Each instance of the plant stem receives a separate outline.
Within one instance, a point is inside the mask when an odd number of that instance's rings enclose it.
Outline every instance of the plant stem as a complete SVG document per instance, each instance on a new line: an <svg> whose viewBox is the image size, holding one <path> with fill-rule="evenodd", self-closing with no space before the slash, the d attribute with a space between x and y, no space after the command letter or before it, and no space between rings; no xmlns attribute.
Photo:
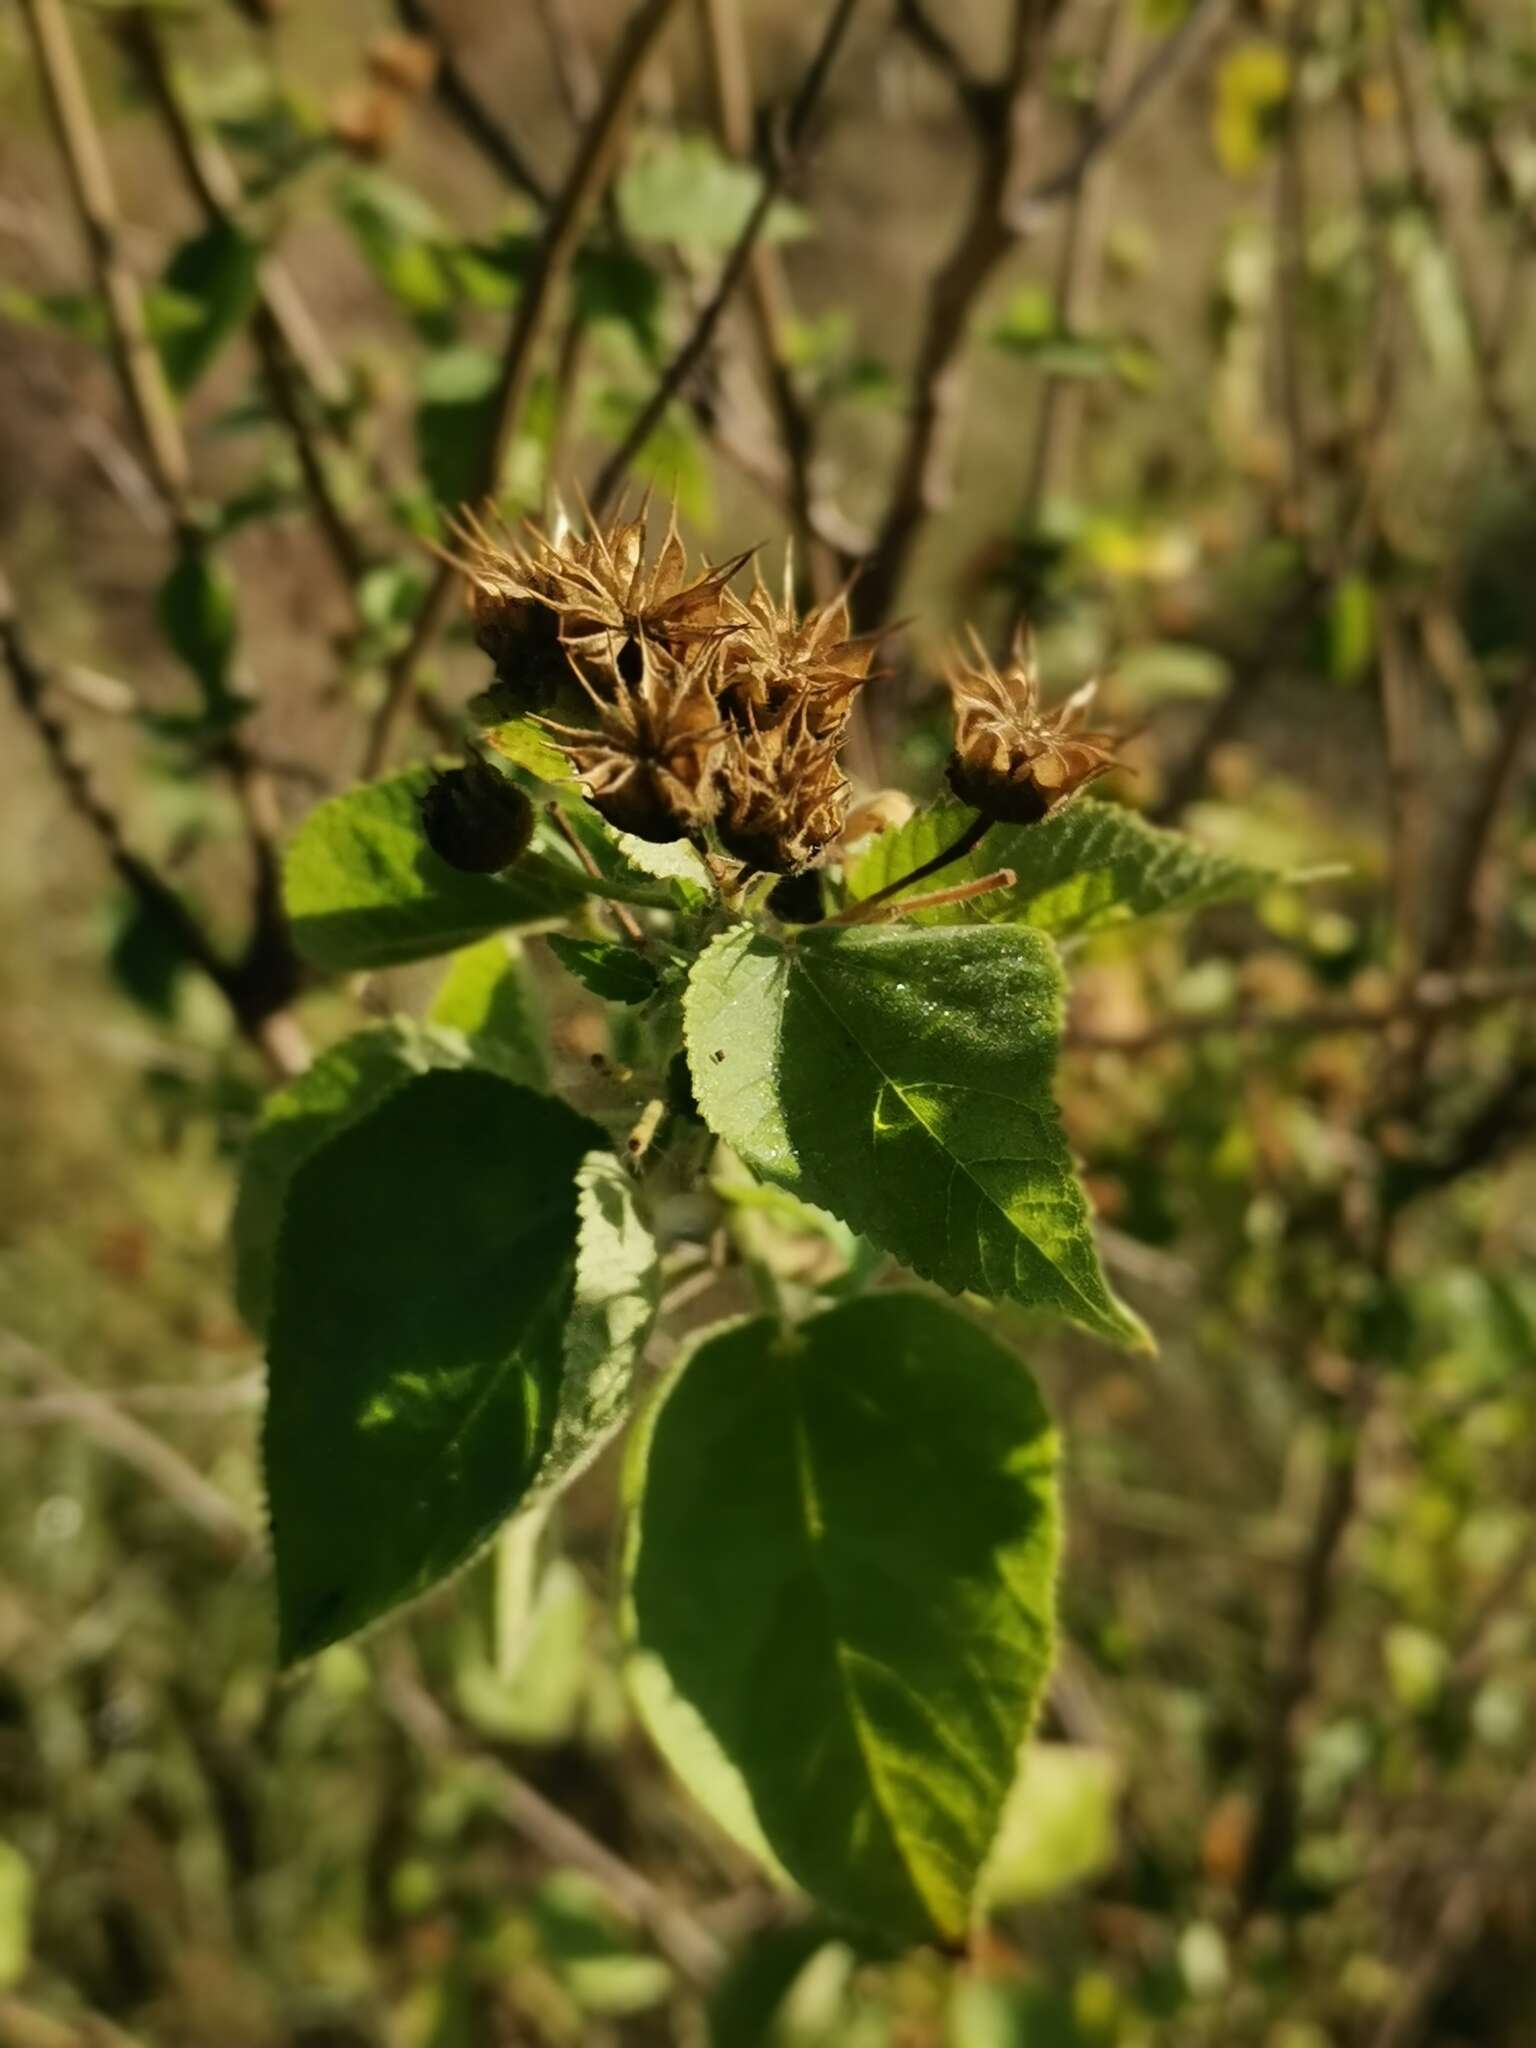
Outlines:
<svg viewBox="0 0 1536 2048"><path fill-rule="evenodd" d="M483 458L471 497L494 495L507 452L521 425L539 350L559 292L612 171L647 62L680 0L640 0L618 45L603 90L565 182L550 210L507 337ZM457 571L444 560L425 595L408 641L390 669L384 698L367 741L362 770L365 777L377 776L388 762L414 698L419 668L444 622L457 581Z"/></svg>
<svg viewBox="0 0 1536 2048"><path fill-rule="evenodd" d="M995 821L986 815L978 813L953 844L924 863L860 901L856 908L861 915L866 915L916 882L923 880L963 858L978 846Z"/></svg>

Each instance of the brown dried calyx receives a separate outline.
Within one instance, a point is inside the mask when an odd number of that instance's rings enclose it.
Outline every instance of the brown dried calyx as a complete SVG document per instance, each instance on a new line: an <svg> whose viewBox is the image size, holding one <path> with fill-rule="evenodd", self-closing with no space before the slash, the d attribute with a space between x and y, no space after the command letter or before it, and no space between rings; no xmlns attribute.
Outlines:
<svg viewBox="0 0 1536 2048"><path fill-rule="evenodd" d="M1026 628L1016 634L1009 663L1000 670L990 661L979 638L972 632L973 661L954 656L945 675L954 704L955 738L947 776L956 796L989 818L1016 824L1035 823L1116 764L1119 738L1110 732L1079 729L1097 688L1090 682L1052 710L1042 708L1033 645Z"/></svg>
<svg viewBox="0 0 1536 2048"><path fill-rule="evenodd" d="M739 629L727 643L728 706L744 726L750 717L769 722L800 708L814 733L841 736L857 694L868 680L877 640L851 636L847 592L801 617L794 600L792 556L786 553L782 596L776 600L759 575L746 601L726 593Z"/></svg>
<svg viewBox="0 0 1536 2048"><path fill-rule="evenodd" d="M600 691L639 677L641 640L675 653L701 641L717 640L732 629L725 587L747 559L747 552L691 577L674 510L655 560L646 560L646 506L635 519L618 518L582 537L559 522L553 535L529 524L522 540L503 529L493 532L472 512L462 512L455 528L477 642L496 665L496 693L503 716L548 709L575 674Z"/></svg>
<svg viewBox="0 0 1536 2048"><path fill-rule="evenodd" d="M533 713L566 754L594 807L615 828L653 841L686 838L764 872L791 874L808 867L841 832L850 791L838 761L855 697L868 678L874 643L851 638L845 599L799 617L787 572L784 598L775 601L760 582L745 601L727 587L746 555L691 573L673 512L654 561L647 558L642 515L555 538L532 529L524 542L492 532L471 514L461 517L456 531L477 640L498 666L493 716Z"/></svg>
<svg viewBox="0 0 1536 2048"><path fill-rule="evenodd" d="M676 653L640 634L627 644L635 650L638 670L622 675L613 667L602 690L579 678L597 719L594 729L575 727L545 718L539 722L556 739L582 781L589 801L613 828L655 842L702 834L714 811L716 779L725 731L717 703L719 647L707 640Z"/></svg>

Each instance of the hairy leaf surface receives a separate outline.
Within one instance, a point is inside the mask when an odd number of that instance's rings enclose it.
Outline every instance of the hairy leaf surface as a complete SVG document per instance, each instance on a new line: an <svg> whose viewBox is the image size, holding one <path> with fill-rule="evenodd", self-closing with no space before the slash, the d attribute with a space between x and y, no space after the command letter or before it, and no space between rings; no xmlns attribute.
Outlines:
<svg viewBox="0 0 1536 2048"><path fill-rule="evenodd" d="M483 1071L417 1075L320 1148L293 1176L280 1233L269 1351L270 1383L265 1446L284 1660L307 1656L421 1592L472 1555L534 1483L552 1442L563 1374L565 1330L577 1284L579 1170L602 1133L564 1105Z"/></svg>
<svg viewBox="0 0 1536 2048"><path fill-rule="evenodd" d="M671 1382L633 1459L627 1615L641 1706L661 1747L695 1785L702 1760L717 1780L700 1787L707 1804L748 1839L757 1831L784 1870L829 1909L909 1938L962 1936L1051 1657L1057 1534L1055 1439L1032 1380L1020 1362L954 1309L923 1295L886 1292L843 1305L790 1331L761 1318L708 1338ZM721 1776L735 1780L734 1795L718 1797Z"/></svg>
<svg viewBox="0 0 1536 2048"><path fill-rule="evenodd" d="M909 921L928 925L958 923L1025 923L1065 938L1167 911L1258 893L1276 881L1276 875L1207 850L1179 834L1150 825L1131 810L1083 797L1035 826L994 825L977 848L913 890L957 887L1003 868L1013 869L1017 883L963 903L914 913ZM957 842L975 814L959 804L943 804L876 838L847 878L850 897L862 901Z"/></svg>
<svg viewBox="0 0 1536 2048"><path fill-rule="evenodd" d="M824 1207L923 1275L956 1292L970 1290L1065 1315L1118 1341L1146 1342L1140 1323L1111 1295L1100 1269L1088 1213L1051 1095L1060 1023L1061 974L1050 941L1027 929L950 926L924 930L902 925L806 933L788 949L744 926L725 934L700 958L691 979L684 1009L690 1064L701 1114L755 1172Z"/></svg>
<svg viewBox="0 0 1536 2048"><path fill-rule="evenodd" d="M433 777L430 768L418 768L322 802L307 818L291 844L285 867L285 898L299 950L319 965L336 971L392 966L454 950L499 929L556 923L585 892L578 880L568 881L552 864L530 857L503 875L465 874L446 865L428 848L419 821L419 804Z"/></svg>

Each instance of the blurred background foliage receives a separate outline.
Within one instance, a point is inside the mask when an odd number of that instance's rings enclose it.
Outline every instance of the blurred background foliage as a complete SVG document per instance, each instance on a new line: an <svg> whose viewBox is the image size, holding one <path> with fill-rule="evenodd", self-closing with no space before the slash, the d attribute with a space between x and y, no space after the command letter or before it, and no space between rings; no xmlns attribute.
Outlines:
<svg viewBox="0 0 1536 2048"><path fill-rule="evenodd" d="M1118 1281L1160 1335L1160 1356L1133 1365L999 1311L1042 1374L1068 1445L1063 1663L997 1863L997 1910L968 1960L890 1956L798 1914L678 1799L633 1728L607 1622L616 1472L604 1461L530 1550L499 1553L407 1620L277 1683L254 1454L260 1356L230 1307L225 1246L234 1164L295 996L265 879L275 838L358 766L402 675L441 732L485 670L460 627L413 651L439 509L478 487L499 398L503 343L630 12L608 0L314 6L10 2L0 14L0 530L12 675L0 788L0 2043L336 2048L675 2042L1058 2048L1122 2044L1525 2044L1536 2038L1536 999L1536 471L1536 18L1524 0L953 0L943 9L865 0L803 148L784 163L781 119L818 27L786 0L691 0L677 8L537 359L501 481L511 510L601 471L695 322L760 193L763 162L782 178L737 297L635 460L713 554L795 532L808 591L864 564L853 601L867 627L904 617L854 763L865 786L934 792L948 739L935 661L961 620L1000 643L1027 610L1053 686L1102 671L1111 716L1140 734L1116 794L1228 851L1333 879L1077 955L1063 1095ZM111 183L84 238L40 90L37 46L63 20ZM786 1274L862 1257L773 1199L723 1209ZM608 1020L534 943L528 955L569 1070L611 1050ZM108 308L123 274L135 288L170 422L124 404ZM122 861L59 763L66 743L110 822L215 936L223 980ZM298 996L305 1030L428 994L419 972ZM741 1298L729 1260L676 1281L701 1322ZM686 1915L693 1945L655 1940L658 1903ZM46 655L45 731L24 654Z"/></svg>

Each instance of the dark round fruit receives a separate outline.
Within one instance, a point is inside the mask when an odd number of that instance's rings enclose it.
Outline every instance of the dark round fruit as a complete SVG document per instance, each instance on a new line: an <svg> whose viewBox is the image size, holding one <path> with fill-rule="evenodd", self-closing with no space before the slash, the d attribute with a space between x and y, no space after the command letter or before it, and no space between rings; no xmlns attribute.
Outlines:
<svg viewBox="0 0 1536 2048"><path fill-rule="evenodd" d="M431 850L449 866L463 872L489 874L511 867L525 851L532 835L534 816L531 802L521 789L479 760L439 775L421 798L420 811L423 833Z"/></svg>
<svg viewBox="0 0 1536 2048"><path fill-rule="evenodd" d="M783 922L805 925L819 923L825 916L819 872L808 869L796 874L785 876L774 885L767 898L767 907L772 914Z"/></svg>

